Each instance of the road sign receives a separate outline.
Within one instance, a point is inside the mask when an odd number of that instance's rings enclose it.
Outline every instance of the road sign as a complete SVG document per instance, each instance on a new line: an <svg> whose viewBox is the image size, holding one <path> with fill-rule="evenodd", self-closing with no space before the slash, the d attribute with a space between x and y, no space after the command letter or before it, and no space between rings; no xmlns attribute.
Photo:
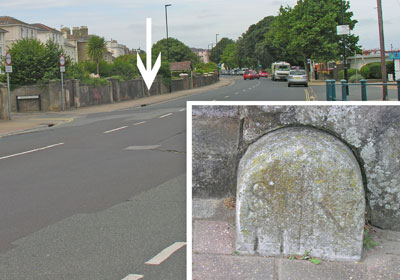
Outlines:
<svg viewBox="0 0 400 280"><path fill-rule="evenodd" d="M350 33L350 29L349 25L338 25L337 28L337 35L349 35Z"/></svg>
<svg viewBox="0 0 400 280"><path fill-rule="evenodd" d="M7 52L5 58L5 62L7 66L11 66L12 62L11 55L9 52Z"/></svg>
<svg viewBox="0 0 400 280"><path fill-rule="evenodd" d="M6 73L12 73L12 66L6 65L5 68Z"/></svg>
<svg viewBox="0 0 400 280"><path fill-rule="evenodd" d="M65 61L66 63L65 59L65 56L64 55L60 55L59 60L59 65L61 66L65 66Z"/></svg>
<svg viewBox="0 0 400 280"><path fill-rule="evenodd" d="M64 73L65 71L65 66L60 66L60 72Z"/></svg>
<svg viewBox="0 0 400 280"><path fill-rule="evenodd" d="M400 59L400 52L393 52L389 53L389 59L393 60Z"/></svg>

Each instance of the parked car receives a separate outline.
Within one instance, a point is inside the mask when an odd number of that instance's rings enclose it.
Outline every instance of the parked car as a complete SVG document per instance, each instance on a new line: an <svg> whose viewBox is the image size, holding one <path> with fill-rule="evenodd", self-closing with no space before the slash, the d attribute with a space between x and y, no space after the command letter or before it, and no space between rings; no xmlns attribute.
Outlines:
<svg viewBox="0 0 400 280"><path fill-rule="evenodd" d="M292 70L289 72L288 79L288 87L290 87L293 85L303 85L306 87L308 87L308 79L305 70L300 70L300 69L298 70Z"/></svg>
<svg viewBox="0 0 400 280"><path fill-rule="evenodd" d="M252 71L253 73L254 79L260 79L260 77L258 73L256 71Z"/></svg>
<svg viewBox="0 0 400 280"><path fill-rule="evenodd" d="M262 77L268 78L268 72L267 72L264 70L260 70L259 72L259 76Z"/></svg>
<svg viewBox="0 0 400 280"><path fill-rule="evenodd" d="M245 80L250 79L248 80L252 80L254 79L254 75L253 71L249 70L246 70L243 74L243 79Z"/></svg>

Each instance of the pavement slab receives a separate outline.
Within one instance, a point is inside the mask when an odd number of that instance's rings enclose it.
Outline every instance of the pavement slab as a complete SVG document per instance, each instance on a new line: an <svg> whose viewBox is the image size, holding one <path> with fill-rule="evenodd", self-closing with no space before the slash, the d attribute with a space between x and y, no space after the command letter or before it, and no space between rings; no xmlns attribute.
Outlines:
<svg viewBox="0 0 400 280"><path fill-rule="evenodd" d="M218 254L226 254L228 255L234 253L233 239L233 235L234 235L232 227L229 223L222 221L204 221L200 220L195 222L194 227L194 231L193 235L194 241L193 251L201 253Z"/></svg>
<svg viewBox="0 0 400 280"><path fill-rule="evenodd" d="M274 258L237 256L223 256L204 254L193 254L193 280L219 280L223 279L236 280L260 280L277 279L275 276Z"/></svg>

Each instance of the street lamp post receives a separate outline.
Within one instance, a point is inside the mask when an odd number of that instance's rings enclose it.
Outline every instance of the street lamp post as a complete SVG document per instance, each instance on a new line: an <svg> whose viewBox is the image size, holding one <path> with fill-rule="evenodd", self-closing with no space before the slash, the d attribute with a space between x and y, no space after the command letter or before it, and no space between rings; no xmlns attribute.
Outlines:
<svg viewBox="0 0 400 280"><path fill-rule="evenodd" d="M168 33L168 27L167 12L167 7L172 6L171 4L166 4L165 7L165 11L166 27L166 31L167 47L167 60L169 63L169 48Z"/></svg>

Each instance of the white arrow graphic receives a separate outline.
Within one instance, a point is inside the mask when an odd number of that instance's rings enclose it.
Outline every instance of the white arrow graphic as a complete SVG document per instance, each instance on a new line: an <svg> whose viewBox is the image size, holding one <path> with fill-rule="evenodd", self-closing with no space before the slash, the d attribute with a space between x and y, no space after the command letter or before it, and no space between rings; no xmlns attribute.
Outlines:
<svg viewBox="0 0 400 280"><path fill-rule="evenodd" d="M143 63L139 55L139 53L137 53L137 65L140 72L141 73L144 80L149 91L155 78L160 68L161 64L161 51L154 65L153 69L151 69L152 63L152 51L151 53L152 45L152 19L147 17L146 22L146 61L147 69L145 68Z"/></svg>

